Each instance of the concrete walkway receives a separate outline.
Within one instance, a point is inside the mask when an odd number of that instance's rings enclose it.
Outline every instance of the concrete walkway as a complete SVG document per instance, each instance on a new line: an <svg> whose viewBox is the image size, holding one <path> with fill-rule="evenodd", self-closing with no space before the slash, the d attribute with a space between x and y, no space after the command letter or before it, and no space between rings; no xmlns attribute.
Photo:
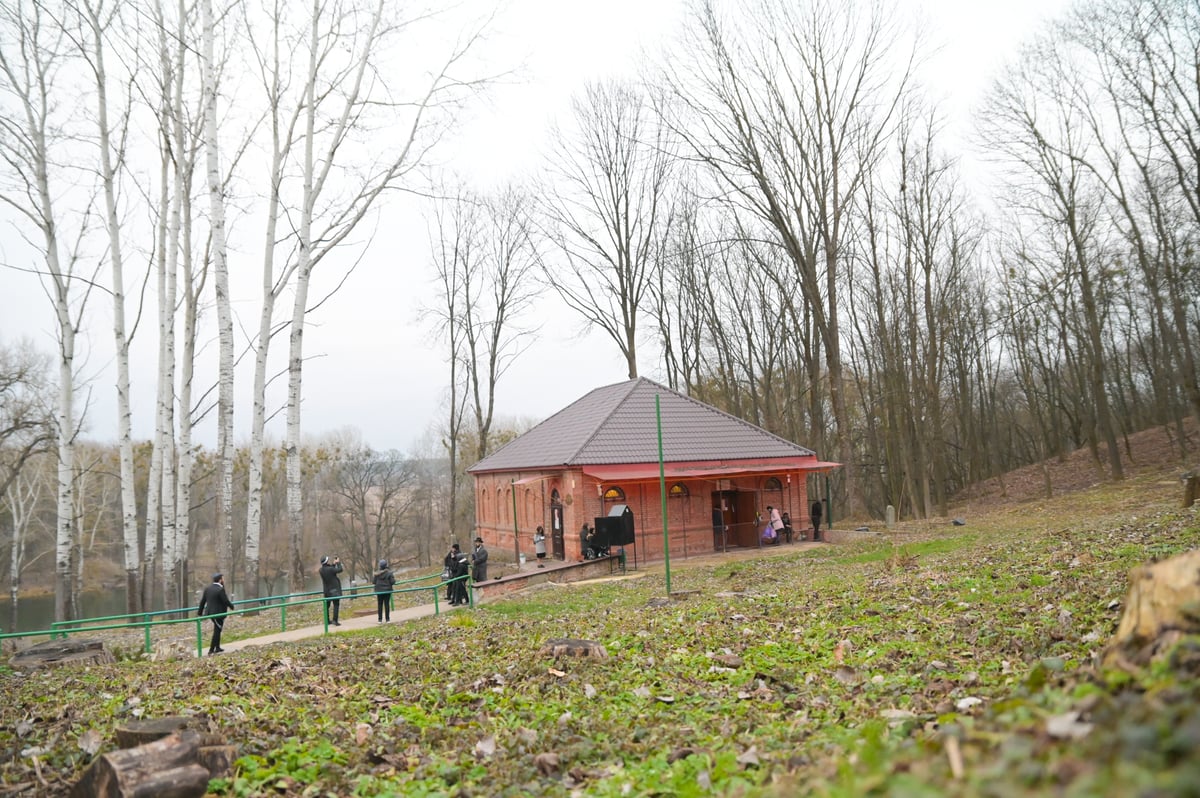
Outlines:
<svg viewBox="0 0 1200 798"><path fill-rule="evenodd" d="M712 565L720 562L786 554L812 547L828 545L821 541L762 547L701 555L672 563L673 570ZM322 624L225 642L222 647L224 652L231 652L250 647L324 636L326 630ZM366 593L360 596L369 600L369 610L362 604L351 603L348 599L343 601L340 626L329 625L329 634L382 626L378 621L372 594ZM524 581L521 588L532 585L526 579L585 564L571 561L559 561L547 559L540 569L536 561L524 563L518 570L508 565L506 572L495 582ZM565 582L564 585L578 585L622 579L638 579L652 573L661 573L664 569L664 562L643 563L640 570L612 576L593 577L576 582ZM402 609L393 609L390 620L392 624L434 615L435 607L430 603ZM436 613L442 614L466 608L451 605L446 601L439 600ZM476 590L476 604L480 603L480 591ZM207 642L209 629L206 623L204 638ZM358 613L353 612L357 605Z"/></svg>
<svg viewBox="0 0 1200 798"><path fill-rule="evenodd" d="M352 605L347 601L343 603L340 626L329 625L328 630L330 634L382 626L434 615L436 610L432 603L408 608L391 610L391 621L382 624L378 622L373 602L371 612L355 615L350 612ZM323 636L325 632L324 624L300 627L282 632L257 636L223 643L222 648L226 653L250 647ZM461 609L462 607L452 606L447 602L438 602L438 615Z"/></svg>

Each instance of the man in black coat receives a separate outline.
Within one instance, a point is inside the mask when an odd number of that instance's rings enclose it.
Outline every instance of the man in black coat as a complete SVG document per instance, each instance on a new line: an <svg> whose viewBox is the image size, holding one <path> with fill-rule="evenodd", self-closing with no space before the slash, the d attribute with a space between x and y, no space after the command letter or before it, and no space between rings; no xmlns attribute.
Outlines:
<svg viewBox="0 0 1200 798"><path fill-rule="evenodd" d="M319 572L323 583L323 593L326 599L334 599L325 601L325 613L326 623L330 623L330 610L332 610L332 625L339 627L340 597L343 593L339 575L344 569L339 557L324 556L321 561Z"/></svg>
<svg viewBox="0 0 1200 798"><path fill-rule="evenodd" d="M481 537L475 537L475 548L471 555L471 559L473 566L473 579L475 583L481 583L486 581L487 577L487 570L488 552Z"/></svg>
<svg viewBox="0 0 1200 798"><path fill-rule="evenodd" d="M202 617L207 616L211 618L214 627L209 652L210 656L217 653L223 653L220 642L226 612L234 609L234 604L229 598L225 590L222 573L215 573L211 584L206 587L202 594L198 609L198 616Z"/></svg>
<svg viewBox="0 0 1200 798"><path fill-rule="evenodd" d="M453 589L450 604L455 605L464 605L469 603L468 588L469 558L464 554L458 552L451 578L456 578L452 585Z"/></svg>

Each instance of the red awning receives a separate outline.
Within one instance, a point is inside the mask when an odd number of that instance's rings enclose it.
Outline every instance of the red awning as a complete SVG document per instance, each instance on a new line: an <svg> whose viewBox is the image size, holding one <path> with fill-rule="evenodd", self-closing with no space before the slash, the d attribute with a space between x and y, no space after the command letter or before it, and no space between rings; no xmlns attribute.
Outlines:
<svg viewBox="0 0 1200 798"><path fill-rule="evenodd" d="M674 480L708 478L731 478L739 475L772 473L783 474L795 472L826 472L841 466L839 463L804 459L788 462L669 463L665 465L665 477ZM659 463L583 465L583 472L601 482L632 481L658 479L660 475Z"/></svg>

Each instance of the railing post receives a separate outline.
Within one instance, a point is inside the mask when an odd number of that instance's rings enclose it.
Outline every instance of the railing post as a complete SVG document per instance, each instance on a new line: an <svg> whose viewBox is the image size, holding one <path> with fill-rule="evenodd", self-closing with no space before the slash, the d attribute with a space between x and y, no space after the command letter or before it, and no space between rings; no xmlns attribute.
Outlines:
<svg viewBox="0 0 1200 798"><path fill-rule="evenodd" d="M197 653L198 658L202 657L203 651L203 617L198 617L196 621Z"/></svg>
<svg viewBox="0 0 1200 798"><path fill-rule="evenodd" d="M151 625L152 621L150 612L144 615L144 646L145 653L149 654L151 651Z"/></svg>
<svg viewBox="0 0 1200 798"><path fill-rule="evenodd" d="M286 632L287 628L286 627L287 605L286 601L281 604L281 632Z"/></svg>

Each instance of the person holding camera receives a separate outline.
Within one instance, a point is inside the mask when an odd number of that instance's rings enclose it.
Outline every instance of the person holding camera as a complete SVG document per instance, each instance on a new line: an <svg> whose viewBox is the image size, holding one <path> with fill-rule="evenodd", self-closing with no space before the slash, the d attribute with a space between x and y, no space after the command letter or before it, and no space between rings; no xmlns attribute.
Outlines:
<svg viewBox="0 0 1200 798"><path fill-rule="evenodd" d="M323 594L326 599L325 604L325 618L327 624L331 622L335 626L339 626L340 598L342 594L342 587L339 575L343 570L343 566L339 557L323 556L319 571L323 586Z"/></svg>

